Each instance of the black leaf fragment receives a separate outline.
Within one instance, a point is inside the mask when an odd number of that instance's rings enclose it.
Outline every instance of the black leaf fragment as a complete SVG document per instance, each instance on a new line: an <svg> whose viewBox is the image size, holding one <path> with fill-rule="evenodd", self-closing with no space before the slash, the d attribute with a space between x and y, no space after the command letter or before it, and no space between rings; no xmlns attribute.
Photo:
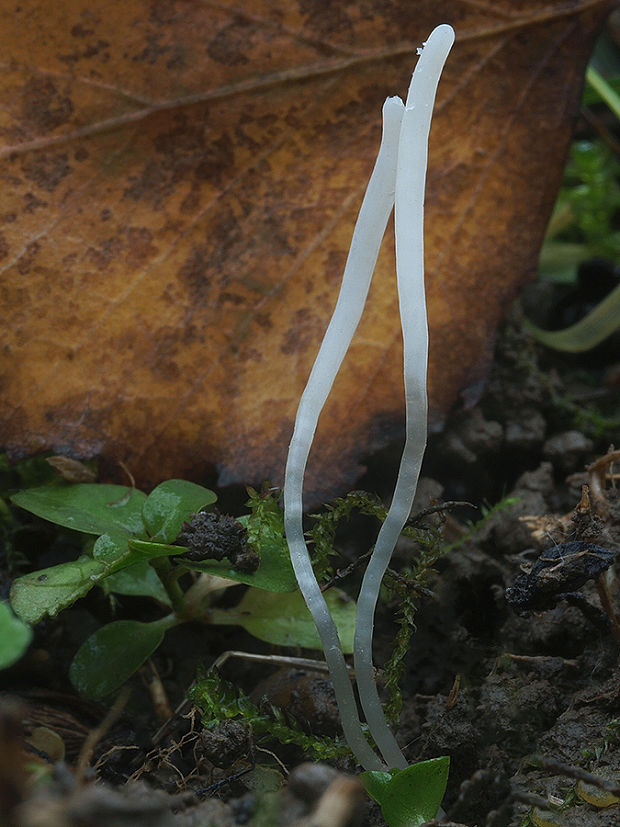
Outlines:
<svg viewBox="0 0 620 827"><path fill-rule="evenodd" d="M614 552L607 548L582 541L575 541L556 545L543 551L531 570L518 576L511 587L506 589L506 600L515 609L551 609L563 595L577 590L590 580L597 579L599 575L610 567L614 559Z"/></svg>

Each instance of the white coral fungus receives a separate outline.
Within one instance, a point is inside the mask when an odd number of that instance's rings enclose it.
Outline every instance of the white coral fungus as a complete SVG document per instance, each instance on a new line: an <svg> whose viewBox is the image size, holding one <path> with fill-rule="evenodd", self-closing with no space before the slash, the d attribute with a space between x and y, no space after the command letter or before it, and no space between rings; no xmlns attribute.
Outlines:
<svg viewBox="0 0 620 827"><path fill-rule="evenodd" d="M429 133L435 94L443 66L454 40L454 29L444 24L435 28L421 50L405 105L399 97L387 98L383 108L383 133L379 152L356 223L336 306L300 402L286 467L284 491L285 529L295 575L320 635L335 690L346 740L362 766L371 770L407 767L407 763L385 719L374 678L372 659L372 641L375 611L380 585L397 540L410 513L426 443L427 419L426 381L428 341L424 280L423 216ZM359 695L369 731L383 757L385 765L368 744L359 719L356 702L336 628L315 577L303 533L303 481L307 460L319 417L361 317L387 222L394 205L395 209L396 266L404 353L404 377L406 408L406 440L392 502L365 573L357 605L354 662Z"/></svg>

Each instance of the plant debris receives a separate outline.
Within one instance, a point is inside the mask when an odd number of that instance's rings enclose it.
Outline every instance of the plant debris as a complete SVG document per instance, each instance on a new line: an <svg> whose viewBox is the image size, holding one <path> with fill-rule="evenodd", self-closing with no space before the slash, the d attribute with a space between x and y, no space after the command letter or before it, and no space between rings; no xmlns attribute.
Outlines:
<svg viewBox="0 0 620 827"><path fill-rule="evenodd" d="M514 609L551 609L565 594L578 590L587 582L597 578L612 565L615 555L612 550L583 541L572 541L554 546L543 551L531 570L518 576L512 587L506 589L506 599Z"/></svg>
<svg viewBox="0 0 620 827"><path fill-rule="evenodd" d="M176 544L188 547L187 558L195 562L207 559L221 560L227 558L235 569L248 573L255 572L260 563L260 555L248 545L246 528L232 517L211 512L200 512L192 517L190 521L185 523L176 540Z"/></svg>

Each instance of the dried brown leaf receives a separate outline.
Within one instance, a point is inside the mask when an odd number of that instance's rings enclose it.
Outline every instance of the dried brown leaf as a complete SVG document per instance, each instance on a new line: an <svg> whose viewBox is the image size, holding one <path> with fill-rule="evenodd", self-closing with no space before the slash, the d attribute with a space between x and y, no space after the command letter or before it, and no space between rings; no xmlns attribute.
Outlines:
<svg viewBox="0 0 620 827"><path fill-rule="evenodd" d="M431 421L437 425L461 392L474 396L484 376L497 324L520 286L533 275L544 228L558 186L588 54L609 5L605 0L476 2L467 0L337 3L326 0L232 3L130 0L112 6L99 0L27 0L0 10L0 50L4 63L0 87L0 278L8 325L0 370L3 386L0 437L13 458L52 448L84 459L100 455L109 469L123 459L143 485L173 476L196 478L217 469L220 484L281 479L296 406L335 300L355 217L378 148L381 104L388 94L405 94L417 46L439 22L452 22L458 37L441 82L432 134L427 203L427 264L431 335L430 376ZM323 418L309 468L308 500L341 490L358 476L361 457L403 432L400 340L392 244L382 254L366 313Z"/></svg>

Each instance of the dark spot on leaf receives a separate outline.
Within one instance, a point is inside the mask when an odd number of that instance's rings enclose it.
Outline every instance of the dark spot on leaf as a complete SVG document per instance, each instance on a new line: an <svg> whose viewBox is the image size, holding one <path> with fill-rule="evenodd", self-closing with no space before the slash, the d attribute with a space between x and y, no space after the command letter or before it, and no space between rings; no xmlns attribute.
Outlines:
<svg viewBox="0 0 620 827"><path fill-rule="evenodd" d="M27 247L24 253L17 262L17 269L21 275L25 275L30 272L33 263L40 249L40 244L37 242L31 242Z"/></svg>
<svg viewBox="0 0 620 827"><path fill-rule="evenodd" d="M136 200L150 200L155 208L159 208L164 199L178 188L181 182L189 181L192 189L186 198L184 209L191 209L192 205L198 203L196 188L201 181L207 180L216 186L221 186L225 174L234 164L234 141L227 135L216 138L204 128L208 118L208 110L205 106L202 112L196 110L194 119L190 120L182 113L162 121L162 130L155 135L153 142L156 154L147 161L138 174L130 177L128 186L124 192L124 197Z"/></svg>
<svg viewBox="0 0 620 827"><path fill-rule="evenodd" d="M21 118L34 133L47 134L68 121L72 116L74 109L70 96L60 93L52 79L36 76L28 79L22 90L21 113Z"/></svg>
<svg viewBox="0 0 620 827"><path fill-rule="evenodd" d="M326 263L325 280L329 284L338 285L342 277L346 261L346 251L342 250L335 250L333 249L328 252Z"/></svg>
<svg viewBox="0 0 620 827"><path fill-rule="evenodd" d="M149 21L155 25L167 27L175 21L179 13L175 0L156 0L152 4L149 13Z"/></svg>
<svg viewBox="0 0 620 827"><path fill-rule="evenodd" d="M351 31L352 23L347 13L346 4L318 4L312 0L299 0L299 11L306 16L305 26L320 37L328 37L343 31Z"/></svg>
<svg viewBox="0 0 620 827"><path fill-rule="evenodd" d="M158 252L157 248L152 243L153 237L151 231L143 227L127 227L124 232L126 239L126 260L128 265L132 267L136 267L143 264Z"/></svg>
<svg viewBox="0 0 620 827"><path fill-rule="evenodd" d="M179 378L181 371L175 359L180 343L180 333L177 329L169 327L164 327L158 332L156 350L151 354L146 356L146 363L159 380L170 381L174 381Z"/></svg>
<svg viewBox="0 0 620 827"><path fill-rule="evenodd" d="M37 209L47 207L47 202L42 200L37 197L32 193L29 192L24 195L25 203L24 211L32 215Z"/></svg>
<svg viewBox="0 0 620 827"><path fill-rule="evenodd" d="M68 65L74 64L81 60L99 57L99 63L104 63L108 61L110 57L109 53L100 54L109 47L110 43L105 40L99 40L94 43L90 44L80 51L74 51L68 54L60 55L59 59L63 62Z"/></svg>
<svg viewBox="0 0 620 827"><path fill-rule="evenodd" d="M89 247L87 251L87 257L97 269L101 271L107 269L114 260L119 256L123 249L123 242L117 237L110 237L102 242L99 248Z"/></svg>
<svg viewBox="0 0 620 827"><path fill-rule="evenodd" d="M41 152L35 155L30 155L25 158L22 164L22 170L26 178L48 192L53 192L64 178L72 171L68 161L68 155L64 153L49 153Z"/></svg>
<svg viewBox="0 0 620 827"><path fill-rule="evenodd" d="M196 169L196 175L199 179L220 182L222 176L222 172L233 165L234 159L234 145L232 141L225 136L206 144L203 155Z"/></svg>
<svg viewBox="0 0 620 827"><path fill-rule="evenodd" d="M151 35L146 38L146 45L142 51L132 57L133 62L145 62L153 66L157 62L159 58L171 50L171 46L165 46L160 43L162 35L159 34L155 35Z"/></svg>
<svg viewBox="0 0 620 827"><path fill-rule="evenodd" d="M219 297L218 304L230 304L236 306L242 305L245 301L244 297L234 293L223 291Z"/></svg>
<svg viewBox="0 0 620 827"><path fill-rule="evenodd" d="M228 25L221 29L209 43L207 49L207 54L216 62L227 66L244 65L249 62L248 52L250 48L252 35L255 31L255 27L248 21L236 18Z"/></svg>
<svg viewBox="0 0 620 827"><path fill-rule="evenodd" d="M182 214L188 214L192 215L195 211L199 209L200 201L200 185L195 180L192 184L190 191L181 204L180 210Z"/></svg>
<svg viewBox="0 0 620 827"><path fill-rule="evenodd" d="M179 276L187 285L194 301L199 304L203 304L209 292L211 281L209 273L210 268L207 256L207 250L203 247L194 247L179 272Z"/></svg>
<svg viewBox="0 0 620 827"><path fill-rule="evenodd" d="M72 36L79 38L94 34L94 30L85 27L80 24L76 24L71 28L70 32Z"/></svg>
<svg viewBox="0 0 620 827"><path fill-rule="evenodd" d="M284 335L280 348L281 352L289 355L299 350L303 351L312 341L314 336L315 330L316 315L307 308L303 308L295 312L293 325L288 329Z"/></svg>
<svg viewBox="0 0 620 827"><path fill-rule="evenodd" d="M131 185L125 189L123 195L134 200L148 200L152 201L154 207L158 207L164 199L172 190L172 184L162 165L154 161L150 161L145 164L139 176L131 176L129 180Z"/></svg>

